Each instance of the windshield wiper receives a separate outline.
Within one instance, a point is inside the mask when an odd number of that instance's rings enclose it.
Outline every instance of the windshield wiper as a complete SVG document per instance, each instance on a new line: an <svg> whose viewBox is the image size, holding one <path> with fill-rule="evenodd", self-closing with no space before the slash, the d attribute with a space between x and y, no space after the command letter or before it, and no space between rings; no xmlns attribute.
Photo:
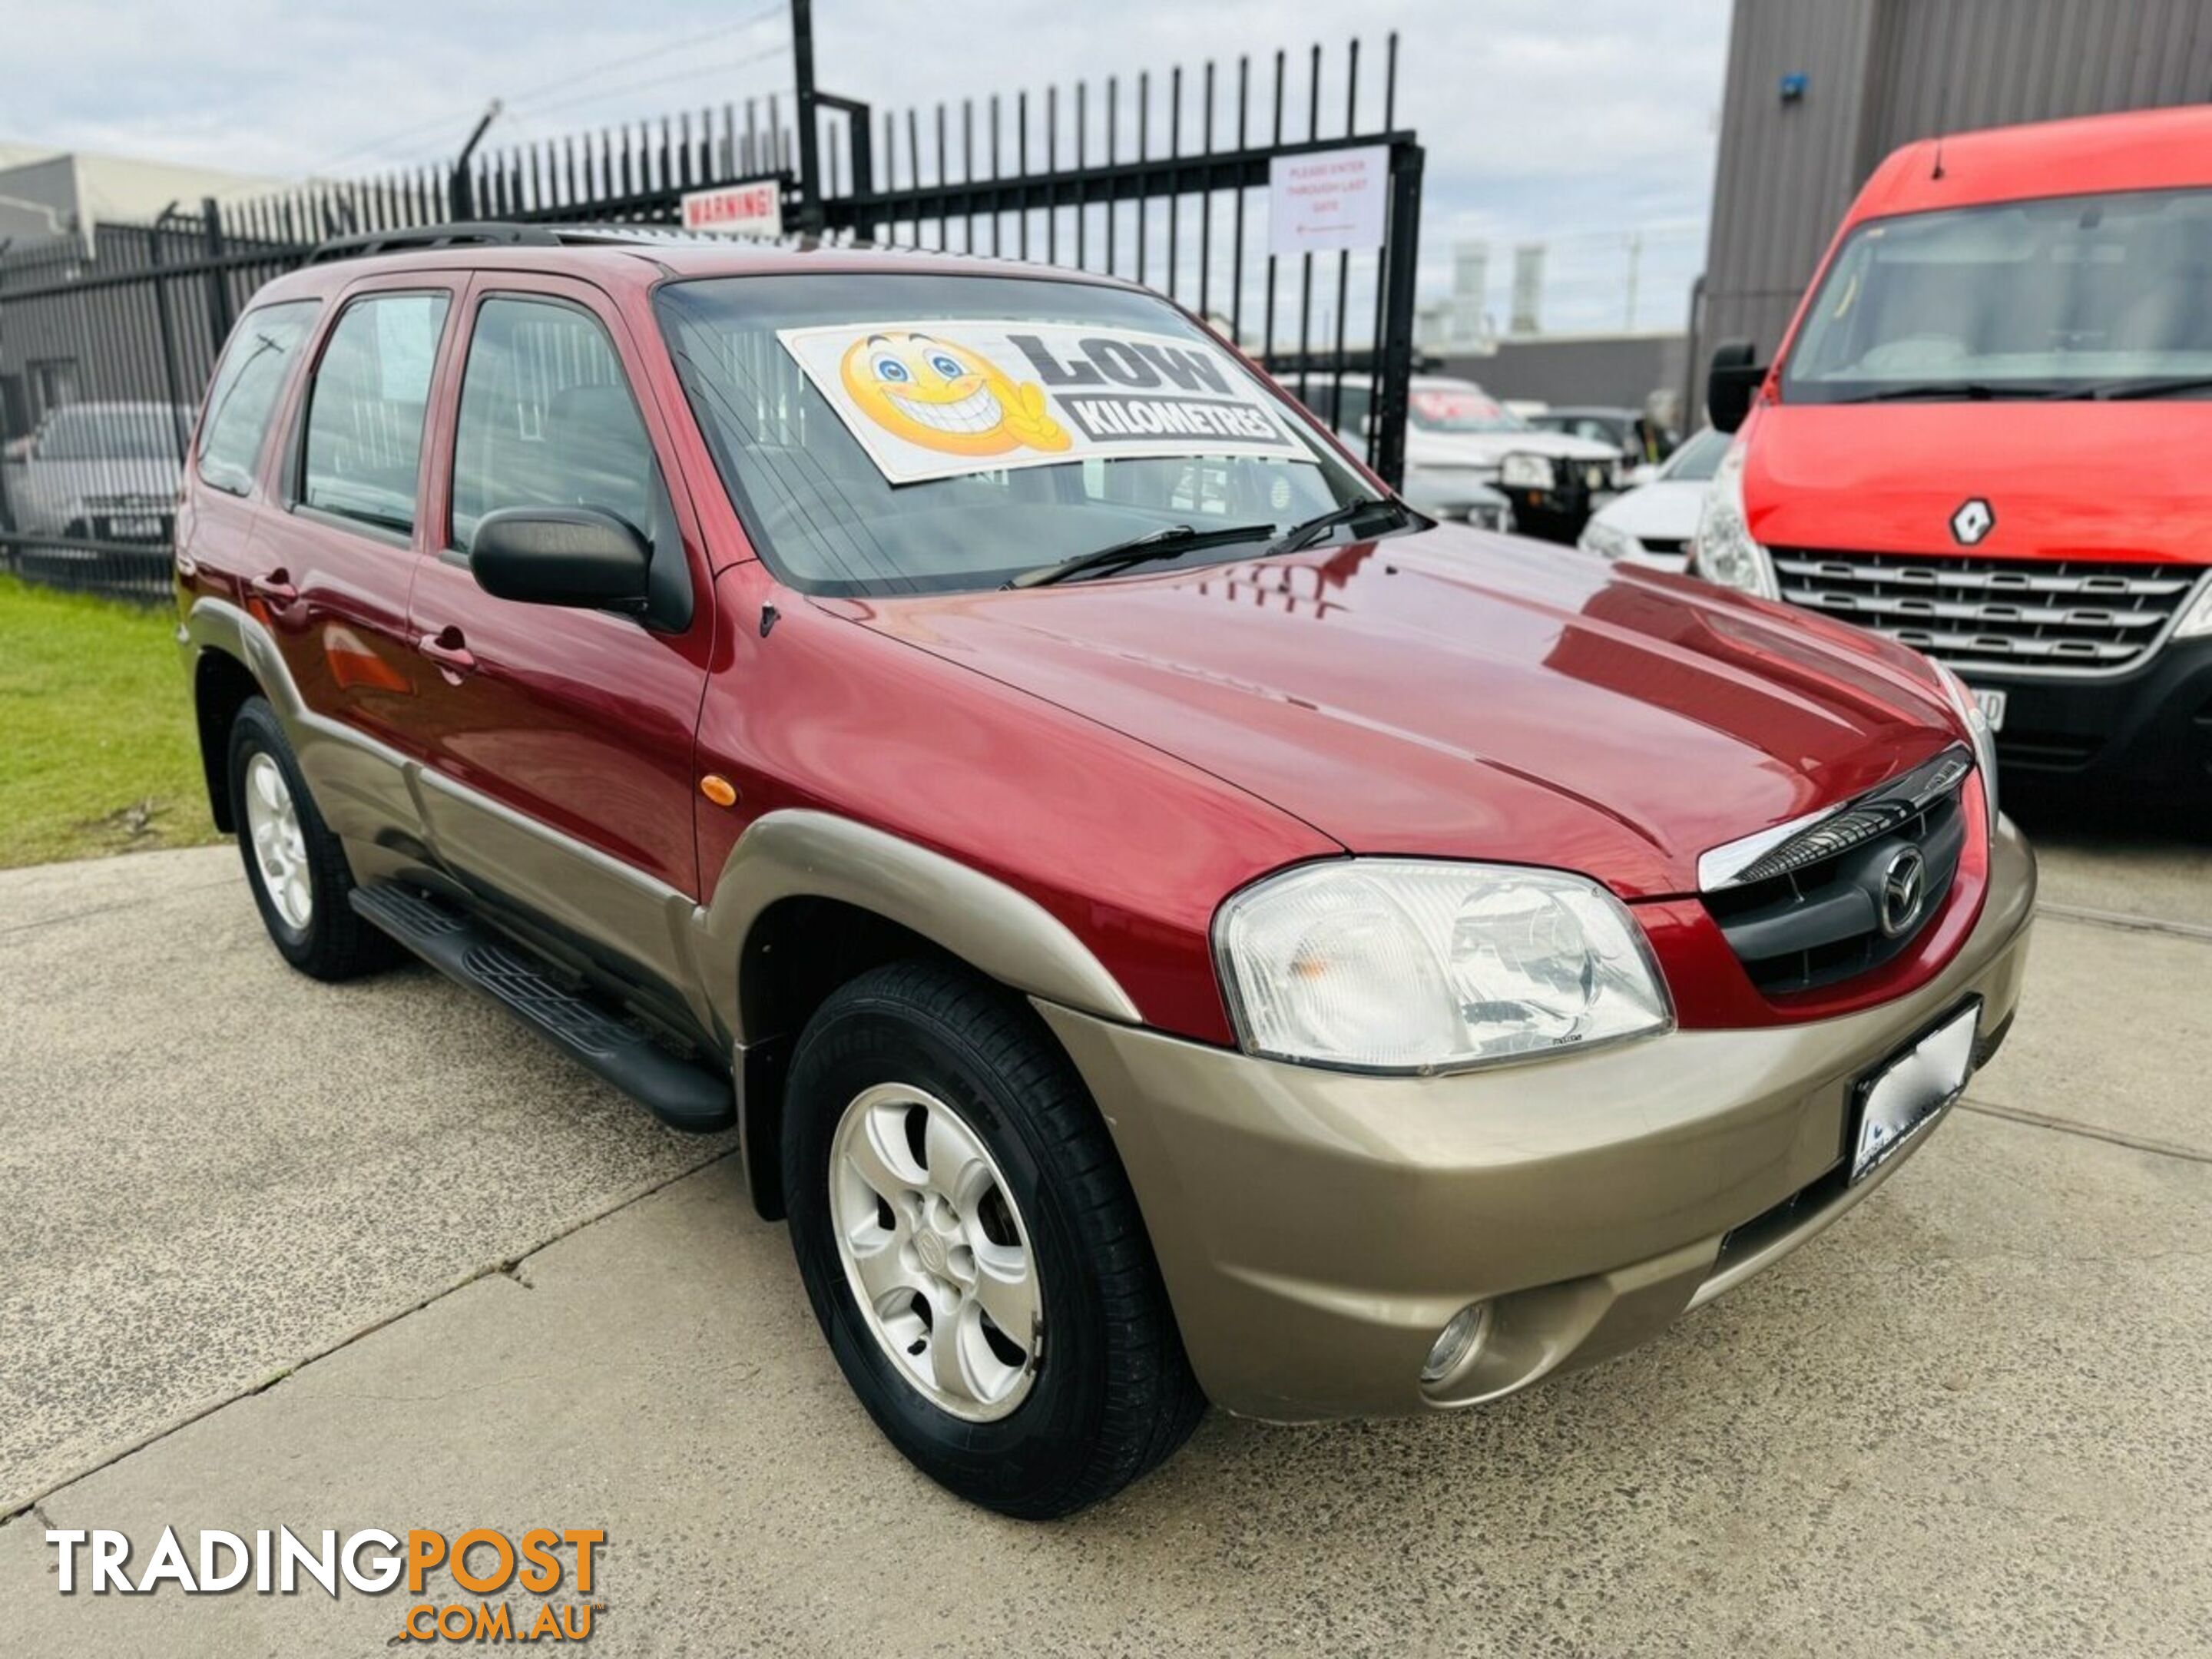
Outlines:
<svg viewBox="0 0 2212 1659"><path fill-rule="evenodd" d="M1085 575L1110 572L1208 546L1262 538L1273 532L1273 524L1259 523L1200 529L1188 524L1173 525L1059 562L1024 571L1002 585L1006 588L1024 588L1051 585Z"/></svg>
<svg viewBox="0 0 2212 1659"><path fill-rule="evenodd" d="M2127 400L2149 398L2188 392L2212 390L2212 376L2166 376L2117 380L2088 386L2067 394L2071 397L2098 400Z"/></svg>
<svg viewBox="0 0 2212 1659"><path fill-rule="evenodd" d="M2045 386L2025 385L2017 386L1969 381L1923 383L1893 387L1838 400L1846 404L1865 404L1920 399L1982 401L1999 399L2045 399L2069 394Z"/></svg>
<svg viewBox="0 0 2212 1659"><path fill-rule="evenodd" d="M1395 497L1382 496L1360 499L1344 504L1296 525L1273 543L1267 551L1273 556L1309 548L1333 529L1350 525L1371 509L1387 510L1401 523L1411 520L1412 509Z"/></svg>

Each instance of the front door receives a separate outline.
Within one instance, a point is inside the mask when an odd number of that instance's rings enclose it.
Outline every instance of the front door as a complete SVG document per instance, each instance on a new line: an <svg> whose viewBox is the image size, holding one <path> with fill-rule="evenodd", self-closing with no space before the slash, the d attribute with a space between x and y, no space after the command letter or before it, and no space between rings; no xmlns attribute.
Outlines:
<svg viewBox="0 0 2212 1659"><path fill-rule="evenodd" d="M561 278L481 275L465 300L467 334L449 416L434 438L442 459L433 501L435 556L425 558L414 586L410 624L426 664L424 807L437 854L457 875L568 936L672 986L684 982L672 921L699 890L694 838L694 744L711 631L711 588L695 526L655 461L659 411L636 395L634 349L620 317L590 285ZM477 586L466 561L477 524L499 509L584 506L627 521L653 549L655 606L647 617L498 599Z"/></svg>

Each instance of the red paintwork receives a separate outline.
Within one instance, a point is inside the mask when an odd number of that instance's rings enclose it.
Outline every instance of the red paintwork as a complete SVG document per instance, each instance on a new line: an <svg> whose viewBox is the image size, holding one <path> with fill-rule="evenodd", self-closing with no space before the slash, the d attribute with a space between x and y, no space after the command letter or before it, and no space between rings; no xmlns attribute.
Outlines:
<svg viewBox="0 0 2212 1659"><path fill-rule="evenodd" d="M732 249L481 250L312 267L270 286L264 299L447 283L457 296L435 374L415 544L396 548L285 511L272 441L247 534L195 477L187 591L236 595L236 580L283 566L301 590L277 627L311 703L705 902L746 824L783 806L831 810L946 854L1030 895L1088 944L1155 1026L1212 1043L1231 1040L1209 951L1211 918L1229 892L1288 863L1352 851L1498 860L1584 870L1637 904L1667 969L1685 1025L1778 1024L1896 994L1947 961L1981 905L1981 842L1942 917L1890 972L1838 998L1783 1005L1759 999L1693 899L1698 853L1851 794L1961 737L1921 659L1858 630L1674 578L1452 528L1268 560L1037 590L903 599L816 601L785 587L751 555L650 318L651 289L668 273L944 268L933 257ZM603 316L623 354L675 494L693 564L698 615L685 634L657 637L611 616L514 605L483 595L445 546L454 404L472 302L488 289L557 288ZM425 636L476 658L459 683L420 651ZM711 771L736 786L733 808L704 805L696 780ZM277 430L289 429L306 376L298 367Z"/></svg>
<svg viewBox="0 0 2212 1659"><path fill-rule="evenodd" d="M409 608L411 636L465 647L475 664L465 674L439 671L421 677L421 701L413 716L428 758L449 776L687 893L697 890L694 737L714 627L708 560L688 495L672 491L700 599L689 628L677 635L650 632L609 612L517 605L484 593L459 556L426 556L417 563ZM489 292L544 295L585 307L605 325L634 385L645 384L649 361L609 295L590 284L556 276L507 275L472 280L458 310L465 323ZM441 368L428 447L437 463L424 496L425 547L441 550L450 546L451 459L466 343L460 334ZM656 398L641 398L641 410L659 448L666 448L667 419Z"/></svg>
<svg viewBox="0 0 2212 1659"><path fill-rule="evenodd" d="M2172 398L2146 402L1763 405L1746 424L1745 489L1748 528L1765 545L1997 558L2085 558L2114 562L2185 562L2200 568L2204 557L2205 451L2212 443L2212 402ZM1946 526L1969 494L1996 503L1995 527L1972 550L1957 547Z"/></svg>
<svg viewBox="0 0 2212 1659"><path fill-rule="evenodd" d="M1054 589L871 602L858 611L870 627L1061 705L1194 763L1289 811L1351 851L1553 864L1588 872L1632 898L1694 891L1699 851L1867 788L1945 746L1942 712L1904 652L1847 660L1816 644L1795 613L1762 615L1686 583L1659 583L1534 544L1443 527L1425 534L1286 558Z"/></svg>
<svg viewBox="0 0 2212 1659"><path fill-rule="evenodd" d="M2212 106L2198 106L2028 125L1925 140L1898 149L1875 170L1847 213L1792 323L1740 441L1747 446L1744 490L1749 532L1767 546L1912 553L1928 556L2203 562L2203 453L2212 440L2212 403L2194 399L2042 404L2020 402L1791 405L1780 396L1780 374L1813 295L1846 236L1863 222L1903 214L2075 194L2212 186ZM1945 526L1967 495L1985 496L1996 505L1995 528L1972 550L1957 547Z"/></svg>

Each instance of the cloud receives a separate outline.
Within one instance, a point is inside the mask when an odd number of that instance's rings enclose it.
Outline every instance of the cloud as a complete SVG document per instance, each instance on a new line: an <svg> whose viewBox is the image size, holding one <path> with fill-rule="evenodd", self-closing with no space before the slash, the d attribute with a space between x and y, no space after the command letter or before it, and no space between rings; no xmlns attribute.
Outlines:
<svg viewBox="0 0 2212 1659"><path fill-rule="evenodd" d="M1377 116L1384 34L1401 35L1398 125L1417 130L1427 150L1424 277L1443 282L1455 239L1490 237L1499 283L1514 240L1553 238L1554 273L1638 227L1701 225L1708 210L1729 9L1727 0L1307 0L1293 9L1270 0L1113 0L1091 6L1048 0L921 6L909 0L817 0L817 75L824 88L871 100L879 111L960 100L1092 80L1094 146L1103 140L1103 78L1121 77L1124 150L1133 143L1134 76L1152 70L1155 152L1165 148L1167 68L1184 65L1184 145L1196 145L1201 65L1211 58L1220 78L1218 141L1227 141L1237 55L1254 55L1255 134L1273 120L1267 90L1277 47L1291 59L1286 130L1305 131L1308 49L1322 44L1322 132L1342 130L1344 42L1360 36L1370 73L1362 97L1363 125ZM789 89L782 5L690 0L538 0L497 4L386 0L373 7L204 0L182 13L168 0L19 0L8 24L11 86L0 138L109 151L253 173L352 173L450 155L492 95L511 102L494 136L532 139ZM1674 234L1648 283L1682 289L1702 258L1703 235Z"/></svg>

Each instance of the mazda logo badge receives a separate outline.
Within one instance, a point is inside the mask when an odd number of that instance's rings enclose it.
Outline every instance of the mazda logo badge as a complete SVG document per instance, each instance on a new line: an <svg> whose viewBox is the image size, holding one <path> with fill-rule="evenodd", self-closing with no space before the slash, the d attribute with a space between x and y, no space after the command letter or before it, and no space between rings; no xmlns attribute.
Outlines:
<svg viewBox="0 0 2212 1659"><path fill-rule="evenodd" d="M1883 872L1879 900L1879 924L1885 936L1894 939L1904 933L1919 918L1925 898L1926 867L1923 855L1917 848L1907 847L1896 853Z"/></svg>
<svg viewBox="0 0 2212 1659"><path fill-rule="evenodd" d="M1993 510L1986 500L1978 497L1967 500L1956 509L1950 520L1950 529L1959 544L1970 547L1978 544L1994 527L1996 520Z"/></svg>

